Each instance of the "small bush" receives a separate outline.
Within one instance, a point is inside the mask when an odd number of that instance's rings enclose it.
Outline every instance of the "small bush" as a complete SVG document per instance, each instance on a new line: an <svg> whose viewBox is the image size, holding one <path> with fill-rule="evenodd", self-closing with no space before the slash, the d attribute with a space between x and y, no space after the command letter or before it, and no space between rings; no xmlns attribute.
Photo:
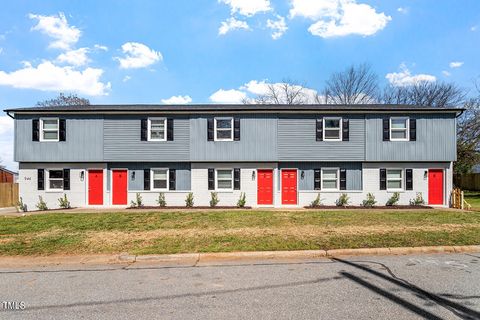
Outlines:
<svg viewBox="0 0 480 320"><path fill-rule="evenodd" d="M163 193L159 193L158 199L157 200L157 204L161 207L165 207L167 204L165 198L165 194Z"/></svg>
<svg viewBox="0 0 480 320"><path fill-rule="evenodd" d="M48 209L48 207L46 203L43 199L42 196L39 196L39 201L36 205L37 209L41 211L49 210Z"/></svg>
<svg viewBox="0 0 480 320"><path fill-rule="evenodd" d="M400 193L398 192L394 192L393 194L388 200L386 204L388 206L393 206L397 205L398 202L400 198Z"/></svg>
<svg viewBox="0 0 480 320"><path fill-rule="evenodd" d="M425 202L424 200L421 192L417 192L419 193L416 193L416 197L415 198L410 200L410 205L419 206L421 206L425 204Z"/></svg>
<svg viewBox="0 0 480 320"><path fill-rule="evenodd" d="M20 197L18 202L17 203L17 211L25 212L29 211L27 209L27 205L23 203L23 201L22 197Z"/></svg>
<svg viewBox="0 0 480 320"><path fill-rule="evenodd" d="M339 206L344 206L344 207L348 205L350 199L346 193L342 193L337 201L336 200L336 205Z"/></svg>
<svg viewBox="0 0 480 320"><path fill-rule="evenodd" d="M372 207L378 202L375 200L375 196L371 193L368 193L367 195L367 199L365 200L363 200L362 205L365 207Z"/></svg>
<svg viewBox="0 0 480 320"><path fill-rule="evenodd" d="M67 198L67 195L65 194L63 195L65 196L58 199L60 208L67 209L71 208L71 205Z"/></svg>
<svg viewBox="0 0 480 320"><path fill-rule="evenodd" d="M218 194L215 192L211 192L211 199L209 203L210 205L210 207L214 207L219 203Z"/></svg>
<svg viewBox="0 0 480 320"><path fill-rule="evenodd" d="M318 193L316 198L311 202L310 207L314 207L312 208L318 207L322 205L322 201L320 193Z"/></svg>
<svg viewBox="0 0 480 320"><path fill-rule="evenodd" d="M245 207L246 201L246 195L243 191L240 195L239 200L237 202L237 206L241 208Z"/></svg>
<svg viewBox="0 0 480 320"><path fill-rule="evenodd" d="M194 196L192 192L189 192L187 196L185 201L186 205L186 207L193 207L194 205Z"/></svg>
<svg viewBox="0 0 480 320"><path fill-rule="evenodd" d="M140 193L136 193L136 199L134 202L132 199L130 206L131 207L133 208L138 207L143 207L143 199Z"/></svg>

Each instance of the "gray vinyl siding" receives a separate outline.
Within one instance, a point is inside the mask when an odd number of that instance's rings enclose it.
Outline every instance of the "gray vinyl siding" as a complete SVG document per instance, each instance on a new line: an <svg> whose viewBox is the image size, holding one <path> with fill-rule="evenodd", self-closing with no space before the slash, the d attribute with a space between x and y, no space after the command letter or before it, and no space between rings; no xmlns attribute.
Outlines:
<svg viewBox="0 0 480 320"><path fill-rule="evenodd" d="M298 169L298 190L303 191L314 190L314 169L332 168L346 169L346 186L347 190L362 190L362 162L283 162L279 164L279 169L283 169L283 168ZM281 171L279 170L279 176L277 188L280 191ZM301 174L303 170L304 174L304 178L302 180Z"/></svg>
<svg viewBox="0 0 480 320"><path fill-rule="evenodd" d="M103 117L94 115L90 116L83 115L79 116L66 115L64 116L53 115L53 116L44 115L40 118L59 118L66 119L66 141L52 142L32 141L32 119L38 119L41 117L33 117L29 115L16 115L15 125L14 156L15 161L22 162L90 162L103 160Z"/></svg>
<svg viewBox="0 0 480 320"><path fill-rule="evenodd" d="M350 124L349 129L349 141L316 141L316 116L280 116L278 120L278 161L334 161L338 160L349 161L363 161L365 157L365 123L363 115L344 115L341 114L337 115L349 119ZM317 116L322 118L322 115Z"/></svg>
<svg viewBox="0 0 480 320"><path fill-rule="evenodd" d="M383 141L383 129L382 120L384 117L377 115L366 115L366 161L456 161L456 120L454 114L405 114L404 116L417 119L417 137L416 141Z"/></svg>
<svg viewBox="0 0 480 320"><path fill-rule="evenodd" d="M277 158L277 120L275 116L263 114L259 115L240 115L240 141L207 141L207 118L199 116L192 116L191 120L190 161L275 161Z"/></svg>
<svg viewBox="0 0 480 320"><path fill-rule="evenodd" d="M141 119L148 116L131 115L129 116L106 116L104 122L104 161L189 161L189 156L190 132L189 119L186 117L173 117L174 121L174 141L141 141Z"/></svg>
<svg viewBox="0 0 480 320"><path fill-rule="evenodd" d="M176 162L166 163L151 162L145 163L125 163L108 163L107 186L107 190L110 190L110 179L111 169L128 169L128 191L144 190L144 169L157 168L165 168L176 169L176 190L180 191L191 190L191 167L189 163L180 163ZM132 173L136 174L134 180Z"/></svg>

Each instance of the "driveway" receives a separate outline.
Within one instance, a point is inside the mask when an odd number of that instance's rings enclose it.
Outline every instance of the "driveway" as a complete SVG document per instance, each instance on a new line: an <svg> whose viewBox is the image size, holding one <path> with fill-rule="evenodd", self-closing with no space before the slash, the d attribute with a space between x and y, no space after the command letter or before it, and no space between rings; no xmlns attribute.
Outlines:
<svg viewBox="0 0 480 320"><path fill-rule="evenodd" d="M370 257L356 257L341 259L326 259L311 261L289 261L284 263L260 261L243 265L234 264L187 266L165 266L143 263L115 265L53 267L28 269L0 269L0 300L16 304L18 310L6 310L8 306L2 302L0 318L21 319L203 319L369 319L385 318L406 319L418 318L433 319L480 319L480 254L438 254L432 255Z"/></svg>

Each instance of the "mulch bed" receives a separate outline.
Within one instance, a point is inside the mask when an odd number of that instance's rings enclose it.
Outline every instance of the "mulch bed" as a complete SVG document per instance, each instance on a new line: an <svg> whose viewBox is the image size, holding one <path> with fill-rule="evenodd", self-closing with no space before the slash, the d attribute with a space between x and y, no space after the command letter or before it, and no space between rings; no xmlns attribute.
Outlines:
<svg viewBox="0 0 480 320"><path fill-rule="evenodd" d="M157 206L144 206L140 207L129 207L126 209L151 209L160 210L181 209L189 209L187 210L194 209L203 209L201 210L210 209L252 209L252 207L247 206L243 207L229 206L218 206L214 207L206 206L196 206L192 207L180 206L167 206L163 207Z"/></svg>
<svg viewBox="0 0 480 320"><path fill-rule="evenodd" d="M376 206L372 207L356 206L318 206L314 207L310 206L306 206L303 208L308 209L314 209L318 210L325 209L339 209L343 210L348 209L369 209L367 210L376 209L431 209L434 207L426 206L402 205L399 205L397 206Z"/></svg>

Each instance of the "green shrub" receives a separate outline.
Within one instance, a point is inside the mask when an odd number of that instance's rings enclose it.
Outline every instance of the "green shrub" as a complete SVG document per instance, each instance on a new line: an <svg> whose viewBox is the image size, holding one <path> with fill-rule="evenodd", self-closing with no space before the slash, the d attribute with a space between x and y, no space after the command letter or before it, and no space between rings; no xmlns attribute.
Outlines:
<svg viewBox="0 0 480 320"><path fill-rule="evenodd" d="M25 212L29 211L27 209L27 205L23 203L23 201L22 197L20 197L18 202L17 203L17 211Z"/></svg>
<svg viewBox="0 0 480 320"><path fill-rule="evenodd" d="M243 191L240 195L239 200L237 202L237 207L243 208L244 206L245 208L246 200L246 195Z"/></svg>
<svg viewBox="0 0 480 320"><path fill-rule="evenodd" d="M37 209L41 211L49 210L48 209L48 207L46 203L43 199L42 196L39 196L39 201L36 205Z"/></svg>
<svg viewBox="0 0 480 320"><path fill-rule="evenodd" d="M143 199L140 193L136 193L136 199L134 202L132 199L130 206L131 207L133 208L138 207L143 207L144 203L143 205Z"/></svg>
<svg viewBox="0 0 480 320"><path fill-rule="evenodd" d="M159 193L159 195L157 201L158 205L161 207L165 207L167 204L165 198L165 194L163 193Z"/></svg>
<svg viewBox="0 0 480 320"><path fill-rule="evenodd" d="M67 198L67 196L65 193L64 196L58 199L60 208L67 209L71 208L71 205Z"/></svg>
<svg viewBox="0 0 480 320"><path fill-rule="evenodd" d="M210 207L214 207L219 203L218 194L215 192L211 192L211 194Z"/></svg>
<svg viewBox="0 0 480 320"><path fill-rule="evenodd" d="M415 198L410 200L410 205L419 206L425 205L425 201L424 200L421 192L417 192L419 193L416 193L416 197Z"/></svg>
<svg viewBox="0 0 480 320"><path fill-rule="evenodd" d="M388 200L386 204L388 206L393 206L397 205L398 202L400 198L400 193L398 192L394 192L393 194Z"/></svg>
<svg viewBox="0 0 480 320"><path fill-rule="evenodd" d="M311 202L310 207L318 207L322 205L322 201L320 193L318 193L316 198Z"/></svg>
<svg viewBox="0 0 480 320"><path fill-rule="evenodd" d="M186 207L193 207L194 205L194 196L192 192L189 192L187 196L185 201L186 205Z"/></svg>
<svg viewBox="0 0 480 320"><path fill-rule="evenodd" d="M336 200L336 205L339 206L344 206L344 207L348 205L350 199L346 193L342 193L337 201Z"/></svg>
<svg viewBox="0 0 480 320"><path fill-rule="evenodd" d="M377 203L375 199L375 197L372 193L368 193L367 195L367 199L365 200L363 200L362 205L365 207L372 207Z"/></svg>

